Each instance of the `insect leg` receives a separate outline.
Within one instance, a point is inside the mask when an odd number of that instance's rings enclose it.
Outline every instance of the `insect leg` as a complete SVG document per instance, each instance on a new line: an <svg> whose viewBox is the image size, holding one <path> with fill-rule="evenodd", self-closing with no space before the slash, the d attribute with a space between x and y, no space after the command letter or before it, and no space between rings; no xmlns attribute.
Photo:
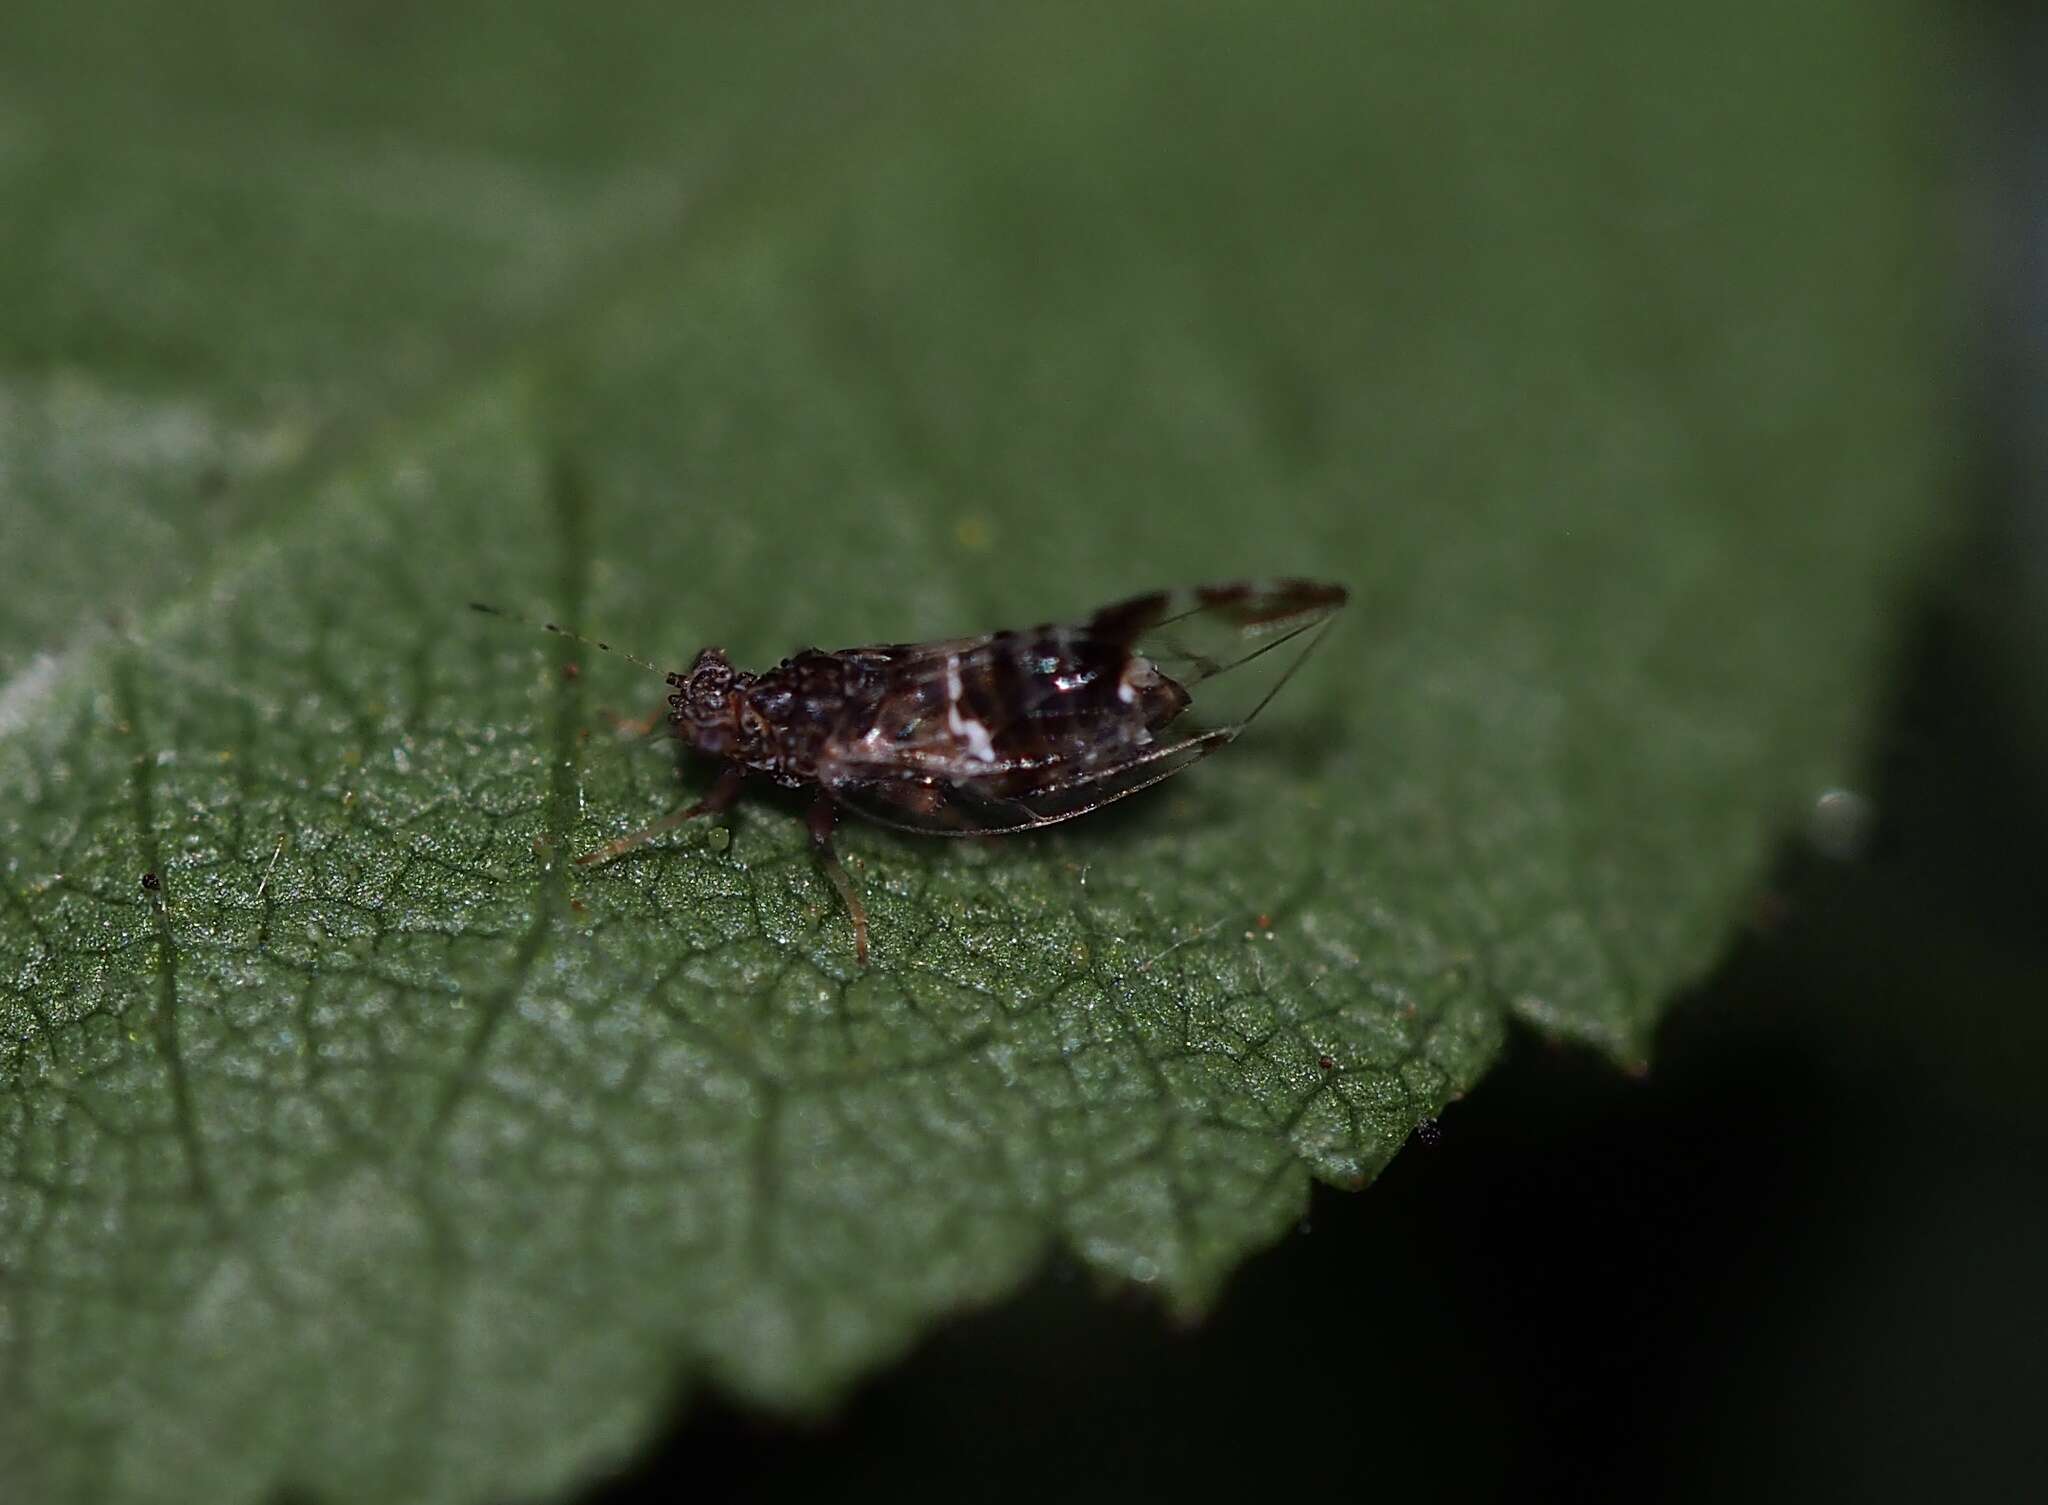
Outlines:
<svg viewBox="0 0 2048 1505"><path fill-rule="evenodd" d="M736 764L726 768L704 798L637 831L621 837L575 859L578 865L588 866L610 861L648 843L656 837L701 815L722 813L735 803L744 785L745 770Z"/></svg>
<svg viewBox="0 0 2048 1505"><path fill-rule="evenodd" d="M665 701L662 706L643 717L634 718L609 710L601 712L611 722L615 735L624 740L640 739L651 735L670 722L670 709Z"/></svg>
<svg viewBox="0 0 2048 1505"><path fill-rule="evenodd" d="M867 919L865 911L851 880L834 854L831 837L836 820L836 809L830 793L821 793L809 812L808 825L814 851L823 871L842 899L853 925L857 963L865 967L867 960Z"/></svg>

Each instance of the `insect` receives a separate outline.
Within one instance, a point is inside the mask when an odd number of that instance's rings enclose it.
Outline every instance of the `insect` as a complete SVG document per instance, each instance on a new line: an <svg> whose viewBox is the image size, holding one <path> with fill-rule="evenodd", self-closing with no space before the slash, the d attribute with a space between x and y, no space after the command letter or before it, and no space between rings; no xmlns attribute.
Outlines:
<svg viewBox="0 0 2048 1505"><path fill-rule="evenodd" d="M841 808L895 829L938 835L993 835L1038 829L1081 816L1173 776L1237 737L1294 673L1349 593L1340 585L1288 578L1148 593L1101 608L1084 620L933 642L803 650L758 674L737 668L718 647L705 647L685 671L672 671L551 622L538 625L662 674L672 693L647 730L665 723L681 745L724 764L704 798L576 859L585 866L608 862L699 816L727 811L752 775L816 795L807 821L814 852L851 918L858 962L867 962L867 916L854 885L833 853L832 834ZM1209 681L1261 659L1272 673L1236 676L1249 690L1235 706L1209 691ZM497 607L471 602L477 611L525 621Z"/></svg>

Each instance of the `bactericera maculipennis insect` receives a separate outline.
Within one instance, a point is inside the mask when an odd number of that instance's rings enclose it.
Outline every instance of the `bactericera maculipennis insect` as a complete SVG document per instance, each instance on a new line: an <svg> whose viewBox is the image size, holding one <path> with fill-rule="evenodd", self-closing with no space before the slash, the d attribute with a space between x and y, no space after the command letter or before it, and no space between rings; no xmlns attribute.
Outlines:
<svg viewBox="0 0 2048 1505"><path fill-rule="evenodd" d="M725 812L756 774L786 788L816 791L807 823L817 859L851 916L857 960L867 961L867 917L857 891L833 852L832 833L841 808L896 829L935 835L992 835L1036 830L1087 814L1176 774L1237 737L1294 673L1348 593L1342 586L1297 578L1153 592L1106 606L1083 620L931 642L803 650L762 672L737 669L718 647L705 647L685 671L672 671L551 622L544 629L624 657L664 677L671 691L660 717L682 745L723 765L705 797L576 859L585 866L610 862L695 817ZM1266 667L1233 710L1211 710L1207 682L1257 663ZM477 611L524 620L491 605L471 603Z"/></svg>

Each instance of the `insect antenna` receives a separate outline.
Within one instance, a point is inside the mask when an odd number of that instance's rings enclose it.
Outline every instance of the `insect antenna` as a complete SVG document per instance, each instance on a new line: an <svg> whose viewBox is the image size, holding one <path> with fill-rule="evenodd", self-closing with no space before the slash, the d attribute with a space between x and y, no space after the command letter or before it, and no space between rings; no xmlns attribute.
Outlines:
<svg viewBox="0 0 2048 1505"><path fill-rule="evenodd" d="M640 668L660 676L671 686L680 686L685 680L681 674L664 670L651 661L632 652L557 623L535 619L518 612L489 603L473 601L468 604L472 610L506 620L531 630L544 631L622 658ZM642 718L625 717L609 711L601 712L622 739L645 738L664 728L670 720L668 706L664 706Z"/></svg>
<svg viewBox="0 0 2048 1505"><path fill-rule="evenodd" d="M665 670L642 656L571 628L549 621L541 621L511 610L484 602L473 601L468 604L472 610L509 621L533 630L544 631L621 658L670 682L677 678L673 671Z"/></svg>

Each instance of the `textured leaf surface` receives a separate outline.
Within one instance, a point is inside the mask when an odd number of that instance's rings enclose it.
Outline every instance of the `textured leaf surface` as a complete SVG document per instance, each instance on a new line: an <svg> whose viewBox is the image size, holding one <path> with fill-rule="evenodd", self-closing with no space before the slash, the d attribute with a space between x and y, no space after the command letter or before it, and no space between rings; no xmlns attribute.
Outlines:
<svg viewBox="0 0 2048 1505"><path fill-rule="evenodd" d="M1921 188L1895 148L1918 128L1899 16L1843 3L1795 31L1759 4L1664 29L1633 6L1591 6L1518 31L1485 6L982 11L944 6L569 22L519 5L312 16L195 6L168 24L73 10L24 22L0 62L0 307L0 1375L0 1466L47 1499L541 1495L624 1454L683 1377L779 1406L823 1403L946 1311L1001 1296L1058 1247L1191 1311L1300 1214L1311 1175L1359 1185L1489 1065L1512 1015L1639 1062L1659 1011L1735 924L1784 815L1846 766L1901 577L1928 531L1930 396L1915 372ZM1345 579L1356 604L1250 739L1152 796L1044 838L960 845L849 828L843 846L875 920L866 972L788 804L769 798L597 873L563 860L676 800L667 753L612 744L603 710L644 711L658 684L460 610L476 595L579 621L666 660L718 640L744 664L799 646L951 634L1080 611L1133 589L1253 572Z"/></svg>

